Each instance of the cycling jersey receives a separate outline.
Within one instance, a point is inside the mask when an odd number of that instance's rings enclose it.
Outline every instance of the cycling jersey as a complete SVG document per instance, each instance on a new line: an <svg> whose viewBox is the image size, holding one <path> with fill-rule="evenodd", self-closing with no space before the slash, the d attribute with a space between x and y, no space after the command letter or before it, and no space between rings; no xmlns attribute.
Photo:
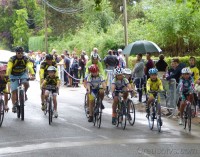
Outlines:
<svg viewBox="0 0 200 157"><path fill-rule="evenodd" d="M11 82L10 81L7 77L3 77L5 78L0 78L0 92L7 90L6 89L6 85Z"/></svg>
<svg viewBox="0 0 200 157"><path fill-rule="evenodd" d="M116 85L115 86L116 91L117 90L121 90L129 84L128 78L127 80L125 77L121 80L119 80L116 78L113 79L112 84Z"/></svg>
<svg viewBox="0 0 200 157"><path fill-rule="evenodd" d="M46 61L45 60L41 63L40 68L40 73L39 71L40 76L40 79L45 79L47 77L48 73L47 69L48 69L49 66L53 66L57 68L57 64L55 60L53 60L51 65L48 65ZM58 72L56 70L56 76L58 76Z"/></svg>
<svg viewBox="0 0 200 157"><path fill-rule="evenodd" d="M97 89L100 87L103 82L105 82L105 80L104 80L102 75L97 76L95 77L90 74L89 74L87 78L87 83L90 84L92 90Z"/></svg>
<svg viewBox="0 0 200 157"><path fill-rule="evenodd" d="M181 93L182 94L187 94L195 92L194 91L194 82L192 77L190 77L190 78L186 80L187 79L182 78L180 79L179 86L179 90Z"/></svg>
<svg viewBox="0 0 200 157"><path fill-rule="evenodd" d="M48 86L49 85L56 88L57 84L61 81L60 80L58 76L51 77L48 75L47 75L43 83L44 83L44 86Z"/></svg>
<svg viewBox="0 0 200 157"><path fill-rule="evenodd" d="M6 75L10 75L11 74L15 76L20 76L24 74L27 70L27 67L28 69L31 74L35 74L34 71L32 64L28 58L29 57L24 56L20 59L18 59L16 55L14 56L12 56L9 60L7 66L7 68Z"/></svg>
<svg viewBox="0 0 200 157"><path fill-rule="evenodd" d="M152 81L150 77L147 81L146 88L147 88L147 92L150 91L162 91L163 89L162 81L158 78L154 81L153 80Z"/></svg>
<svg viewBox="0 0 200 157"><path fill-rule="evenodd" d="M197 67L195 66L190 66L190 69L192 73L192 76L195 82L199 79L199 71Z"/></svg>

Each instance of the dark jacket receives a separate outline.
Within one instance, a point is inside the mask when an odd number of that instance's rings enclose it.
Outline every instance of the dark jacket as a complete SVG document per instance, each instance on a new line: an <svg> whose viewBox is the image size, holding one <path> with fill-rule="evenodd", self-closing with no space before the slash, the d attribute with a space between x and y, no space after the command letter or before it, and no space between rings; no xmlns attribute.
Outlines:
<svg viewBox="0 0 200 157"><path fill-rule="evenodd" d="M158 71L162 71L165 72L168 65L164 60L158 60L157 64L156 62L156 67Z"/></svg>

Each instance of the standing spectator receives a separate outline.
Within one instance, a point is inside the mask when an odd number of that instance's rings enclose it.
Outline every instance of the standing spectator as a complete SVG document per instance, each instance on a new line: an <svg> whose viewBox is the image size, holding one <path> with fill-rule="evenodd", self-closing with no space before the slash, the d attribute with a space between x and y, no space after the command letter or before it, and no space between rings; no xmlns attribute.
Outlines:
<svg viewBox="0 0 200 157"><path fill-rule="evenodd" d="M85 51L82 51L82 55L83 54L87 64L87 61L88 63L89 58Z"/></svg>
<svg viewBox="0 0 200 157"><path fill-rule="evenodd" d="M168 65L165 61L164 59L164 55L162 54L160 54L158 62L154 65L156 65L156 69L158 70L158 74L159 78L163 77L163 73L164 75L166 71L167 73L167 69Z"/></svg>
<svg viewBox="0 0 200 157"><path fill-rule="evenodd" d="M85 70L86 60L84 54L81 54L81 56L79 60L80 72L80 78L79 76L80 80L82 76L84 80L85 76Z"/></svg>
<svg viewBox="0 0 200 157"><path fill-rule="evenodd" d="M98 53L98 49L96 47L92 49L94 50L91 52L91 56L95 54L97 54L99 58L99 61L101 61L101 59Z"/></svg>
<svg viewBox="0 0 200 157"><path fill-rule="evenodd" d="M73 73L72 77L73 76L74 77L73 81L73 85L74 87L78 87L79 80L78 82L77 78L78 80L78 76L79 64L78 58L75 54L74 58L71 68L71 70Z"/></svg>
<svg viewBox="0 0 200 157"><path fill-rule="evenodd" d="M109 49L108 54L104 59L104 62L106 66L106 69L110 70L114 70L118 65L119 63L119 59L118 61L117 56L113 55L113 51L111 49L110 51Z"/></svg>
<svg viewBox="0 0 200 157"><path fill-rule="evenodd" d="M138 54L137 57L137 61L134 67L133 71L135 86L136 84L138 95L139 93L139 102L142 102L142 87L144 83L144 64L142 60L142 54Z"/></svg>
<svg viewBox="0 0 200 157"><path fill-rule="evenodd" d="M119 67L124 68L126 67L126 63L124 55L122 53L122 49L118 49L118 57L119 63Z"/></svg>
<svg viewBox="0 0 200 157"><path fill-rule="evenodd" d="M64 84L68 86L69 82L69 75L68 75L70 72L70 60L69 53L66 49L64 52L65 57L64 60L65 68L66 72L64 74L64 79L65 83Z"/></svg>
<svg viewBox="0 0 200 157"><path fill-rule="evenodd" d="M74 58L76 54L77 53L73 51L71 55L70 62L70 70L69 83L68 87L72 87L73 83L73 79L72 78L74 74L74 72L72 67L73 61L74 63Z"/></svg>

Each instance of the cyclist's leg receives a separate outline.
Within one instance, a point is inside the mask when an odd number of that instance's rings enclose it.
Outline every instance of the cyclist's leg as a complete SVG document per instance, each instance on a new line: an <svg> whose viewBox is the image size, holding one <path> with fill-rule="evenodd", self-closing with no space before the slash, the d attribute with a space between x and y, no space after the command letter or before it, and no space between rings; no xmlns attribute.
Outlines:
<svg viewBox="0 0 200 157"><path fill-rule="evenodd" d="M16 106L17 104L16 105L17 101L17 93L18 81L16 80L11 80L14 79L19 78L13 75L10 75L11 83L10 82L11 94L11 98L13 107L12 108L12 112L16 112Z"/></svg>
<svg viewBox="0 0 200 157"><path fill-rule="evenodd" d="M99 97L101 100L101 109L104 109L105 108L102 102L104 98L104 91L105 90L101 89L99 91Z"/></svg>
<svg viewBox="0 0 200 157"><path fill-rule="evenodd" d="M186 99L184 95L183 94L180 102L180 115L179 124L182 125L183 121L183 113L186 105L185 101Z"/></svg>
<svg viewBox="0 0 200 157"><path fill-rule="evenodd" d="M54 105L53 114L56 119L58 117L57 106L57 93L55 92L53 92L53 103Z"/></svg>
<svg viewBox="0 0 200 157"><path fill-rule="evenodd" d="M89 117L88 122L92 122L93 120L93 115L94 101L94 96L92 94L88 94L89 96Z"/></svg>
<svg viewBox="0 0 200 157"><path fill-rule="evenodd" d="M149 94L147 97L147 99L146 112L149 113L149 111L150 113L149 106L154 100L154 98L153 94Z"/></svg>
<svg viewBox="0 0 200 157"><path fill-rule="evenodd" d="M5 106L5 110L8 111L9 110L8 103L8 94L5 94L5 93L8 93L8 91L6 90L3 91L6 92L4 93L4 98Z"/></svg>
<svg viewBox="0 0 200 157"><path fill-rule="evenodd" d="M116 119L117 113L116 112L118 101L118 94L116 91L113 96L113 100L112 109L112 124L115 125L116 123Z"/></svg>

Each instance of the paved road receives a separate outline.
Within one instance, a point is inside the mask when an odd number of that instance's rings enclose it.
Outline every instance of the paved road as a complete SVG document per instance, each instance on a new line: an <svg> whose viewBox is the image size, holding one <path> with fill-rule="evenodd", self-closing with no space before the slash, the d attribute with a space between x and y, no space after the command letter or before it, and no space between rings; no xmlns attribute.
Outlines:
<svg viewBox="0 0 200 157"><path fill-rule="evenodd" d="M92 123L88 123L84 114L83 107L83 103L85 91L83 88L71 88L61 87L58 99L59 105L58 109L59 115L58 119L53 119L53 124L49 126L48 121L48 117L44 115L40 108L40 96L39 85L37 81L31 82L31 87L28 93L28 101L26 102L25 113L25 121L22 121L16 118L16 114L10 112L6 114L3 125L0 129L0 156L31 157L42 157L47 156L52 157L56 156L71 157L103 157L111 156L120 157L166 157L170 156L177 157L181 156L182 157L200 157L200 128L197 126L192 126L192 132L190 133L186 132L183 128L177 125L177 122L167 119L163 119L164 123L162 130L162 133L158 133L156 129L150 131L147 125L147 121L144 113L137 112L136 117L136 123L133 127L129 125L124 131L120 128L111 125L111 104L104 101L106 108L103 114L102 127L99 129L94 127Z"/></svg>

